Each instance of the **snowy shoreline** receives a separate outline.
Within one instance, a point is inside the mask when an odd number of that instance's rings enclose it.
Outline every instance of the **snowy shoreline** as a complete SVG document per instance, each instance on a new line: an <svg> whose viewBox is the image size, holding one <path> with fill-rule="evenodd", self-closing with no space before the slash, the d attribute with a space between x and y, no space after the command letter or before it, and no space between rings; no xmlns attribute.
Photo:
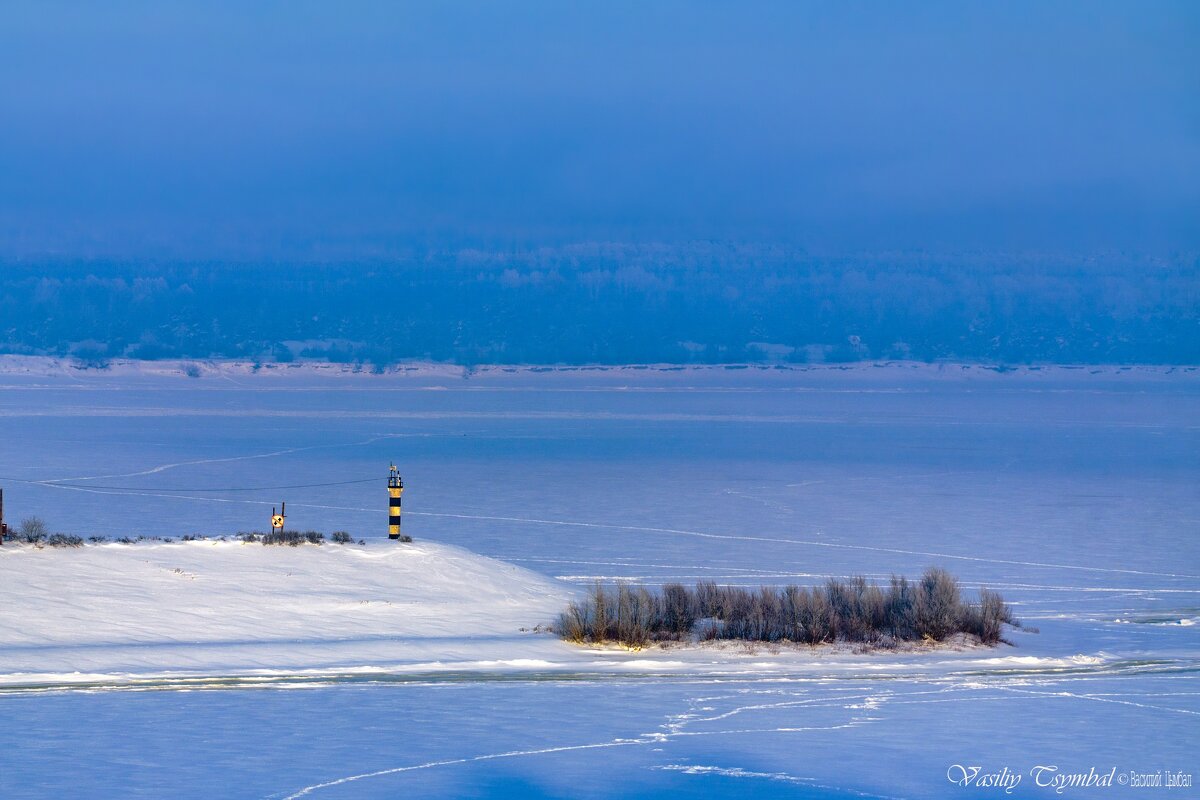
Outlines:
<svg viewBox="0 0 1200 800"><path fill-rule="evenodd" d="M158 360L112 359L99 366L68 357L35 356L0 354L0 377L142 378L163 377L190 379L309 378L357 379L369 383L384 383L406 378L479 379L535 376L618 377L624 380L641 376L709 378L727 376L833 376L885 378L898 376L946 379L978 378L1036 378L1041 380L1086 375L1147 379L1194 380L1200 382L1200 365L1110 364L1046 364L1016 365L948 362L878 361L836 363L786 364L782 363L575 365L489 365L467 366L437 362L402 362L375 372L371 366L319 361L265 362L225 359L170 359Z"/></svg>
<svg viewBox="0 0 1200 800"><path fill-rule="evenodd" d="M959 668L1077 666L1077 660L1009 655L1012 649L980 646L956 640L938 646L916 645L888 650L839 645L780 647L734 642L632 649L618 646L579 646L562 641L545 630L578 589L515 566L454 547L429 542L284 548L232 541L205 540L187 542L89 545L70 549L5 546L0 551L6 613L0 616L0 693L78 689L161 689L323 685L333 682L492 679L558 680L589 677L780 675L829 670L879 674Z"/></svg>
<svg viewBox="0 0 1200 800"><path fill-rule="evenodd" d="M27 682L31 674L70 676L89 673L152 674L177 671L227 674L258 670L340 669L383 663L488 660L514 649L524 629L550 620L568 596L568 590L543 576L454 547L429 543L266 547L260 544L208 539L167 543L105 544L63 549L21 545L0 547L0 585L4 586L6 613L0 616L0 684Z"/></svg>

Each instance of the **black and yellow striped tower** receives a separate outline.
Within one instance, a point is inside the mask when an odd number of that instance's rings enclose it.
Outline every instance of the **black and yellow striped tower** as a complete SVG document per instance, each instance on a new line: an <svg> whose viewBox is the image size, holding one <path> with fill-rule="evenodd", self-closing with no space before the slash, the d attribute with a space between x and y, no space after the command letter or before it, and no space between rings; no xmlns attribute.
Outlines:
<svg viewBox="0 0 1200 800"><path fill-rule="evenodd" d="M401 507L403 488L403 482L394 463L390 468L390 472L388 480L389 504L389 539L396 540L401 537Z"/></svg>

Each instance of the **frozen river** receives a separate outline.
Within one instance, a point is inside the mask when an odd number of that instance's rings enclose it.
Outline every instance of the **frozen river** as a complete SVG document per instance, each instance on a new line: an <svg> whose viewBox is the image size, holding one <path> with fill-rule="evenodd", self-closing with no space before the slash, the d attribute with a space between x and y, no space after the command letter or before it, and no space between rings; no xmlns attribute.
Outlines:
<svg viewBox="0 0 1200 800"><path fill-rule="evenodd" d="M955 784L956 766L1023 778L1012 796L1191 796L1196 789L1130 788L1139 775L1200 772L1200 628L1200 372L1187 370L1049 369L1005 372L959 367L866 367L801 370L479 371L467 377L435 367L402 375L251 374L228 368L199 378L48 370L0 376L0 479L9 523L36 513L57 531L111 536L213 534L266 528L271 507L286 500L289 526L386 538L385 477L393 460L405 476L405 531L418 539L455 545L541 573L570 587L619 578L654 583L703 579L747 585L821 582L828 576L916 574L928 565L946 566L970 589L985 586L1002 592L1028 630L977 660L897 667L882 654L755 677L648 670L645 674L483 672L386 681L328 681L301 688L57 692L0 696L5 751L1 797L383 797L414 796L597 797L607 796L978 797L1005 795L1002 788ZM1054 776L1091 771L1116 785L1053 791Z"/></svg>

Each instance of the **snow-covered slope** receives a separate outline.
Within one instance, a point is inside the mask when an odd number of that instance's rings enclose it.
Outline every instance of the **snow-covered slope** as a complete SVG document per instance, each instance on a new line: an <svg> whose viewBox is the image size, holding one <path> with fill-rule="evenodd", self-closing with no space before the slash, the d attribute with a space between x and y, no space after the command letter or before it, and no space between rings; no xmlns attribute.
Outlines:
<svg viewBox="0 0 1200 800"><path fill-rule="evenodd" d="M0 682L27 682L35 675L64 677L76 673L150 673L180 671L229 674L254 669L293 670L429 661L463 662L508 656L521 650L523 639L559 647L560 642L522 630L552 621L570 594L566 586L520 568L453 547L428 543L275 547L231 541L194 541L157 544L87 546L72 550L10 546L0 547L0 584L5 604L0 617Z"/></svg>

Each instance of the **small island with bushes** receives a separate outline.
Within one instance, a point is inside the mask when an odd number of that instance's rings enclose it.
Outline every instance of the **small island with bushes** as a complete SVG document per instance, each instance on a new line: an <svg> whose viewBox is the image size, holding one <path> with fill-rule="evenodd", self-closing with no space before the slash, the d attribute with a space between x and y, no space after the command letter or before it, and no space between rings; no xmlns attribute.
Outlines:
<svg viewBox="0 0 1200 800"><path fill-rule="evenodd" d="M748 588L701 582L691 588L675 582L655 590L623 583L608 587L598 582L584 599L569 604L556 623L555 630L562 639L579 644L619 644L633 649L654 643L665 644L727 640L777 644L817 645L843 643L890 650L904 643L939 643L958 637L990 647L1006 641L1002 636L1004 625L1018 625L1009 607L998 593L981 588L975 601L965 600L957 579L942 568L929 568L917 582L894 576L884 588L859 575L845 580L833 579L812 588L796 586Z"/></svg>

